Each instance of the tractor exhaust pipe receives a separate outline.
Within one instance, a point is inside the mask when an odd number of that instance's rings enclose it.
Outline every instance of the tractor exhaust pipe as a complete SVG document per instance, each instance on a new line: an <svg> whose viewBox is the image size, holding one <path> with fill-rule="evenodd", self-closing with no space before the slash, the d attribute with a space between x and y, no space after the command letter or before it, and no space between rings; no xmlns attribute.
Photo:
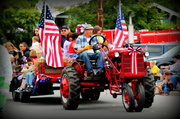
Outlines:
<svg viewBox="0 0 180 119"><path fill-rule="evenodd" d="M129 15L129 19L128 32L128 38L129 36L128 40L128 44L131 46L133 46L134 42L134 30L132 22L132 12L130 10Z"/></svg>

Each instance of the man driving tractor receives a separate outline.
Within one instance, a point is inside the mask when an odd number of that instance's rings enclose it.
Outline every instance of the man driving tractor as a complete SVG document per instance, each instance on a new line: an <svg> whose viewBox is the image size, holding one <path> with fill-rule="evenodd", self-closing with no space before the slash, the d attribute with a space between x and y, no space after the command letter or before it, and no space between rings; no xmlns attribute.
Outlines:
<svg viewBox="0 0 180 119"><path fill-rule="evenodd" d="M79 36L77 39L76 44L75 42L75 47L74 47L76 50L78 54L78 58L82 60L83 60L83 61L86 65L87 72L87 76L93 76L94 74L92 67L92 63L91 65L90 60L97 60L97 65L98 69L96 71L97 73L95 74L99 75L104 71L102 70L104 66L102 55L100 52L95 53L93 49L93 46L88 44L90 43L89 42L93 34L93 28L90 24L86 24L84 28L84 34ZM94 37L91 42L91 44L95 44L99 41L96 40L98 39Z"/></svg>

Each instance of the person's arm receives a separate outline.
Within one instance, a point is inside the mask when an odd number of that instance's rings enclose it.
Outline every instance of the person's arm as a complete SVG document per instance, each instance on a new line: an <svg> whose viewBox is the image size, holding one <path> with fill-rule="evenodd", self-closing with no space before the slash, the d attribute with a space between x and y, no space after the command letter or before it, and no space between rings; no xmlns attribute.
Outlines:
<svg viewBox="0 0 180 119"><path fill-rule="evenodd" d="M78 54L79 53L80 53L86 50L89 50L93 48L93 46L92 45L88 45L83 48L79 48L76 50Z"/></svg>
<svg viewBox="0 0 180 119"><path fill-rule="evenodd" d="M75 49L77 53L81 53L87 49L84 48L80 48L76 50L77 49Z"/></svg>
<svg viewBox="0 0 180 119"><path fill-rule="evenodd" d="M24 55L27 59L29 57L30 51L28 49L24 54Z"/></svg>

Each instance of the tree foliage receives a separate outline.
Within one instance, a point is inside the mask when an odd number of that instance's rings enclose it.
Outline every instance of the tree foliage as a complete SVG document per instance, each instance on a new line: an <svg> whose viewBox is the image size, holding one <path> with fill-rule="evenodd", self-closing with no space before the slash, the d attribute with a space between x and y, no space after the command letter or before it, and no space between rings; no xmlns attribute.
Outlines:
<svg viewBox="0 0 180 119"><path fill-rule="evenodd" d="M137 30L143 29L156 30L164 30L172 28L176 28L180 26L179 23L179 19L173 22L168 22L167 20L167 16L168 14L161 10L153 6L150 5L154 2L155 2L160 4L159 0L121 0L122 4L122 8L125 16L125 20L128 26L129 20L128 15L131 10L132 14L132 18L134 27ZM71 16L66 20L66 24L73 30L74 30L77 24L90 23L88 24L96 25L97 15L97 0L90 0L90 2L88 3L81 3L75 6L76 5L71 6L69 10L65 10L65 14L67 14ZM114 29L115 27L117 16L119 1L120 0L103 0L103 15L104 29ZM170 1L172 0L167 0L162 4L166 7L167 7L172 10L177 10L178 5L175 6L176 1L177 0L173 0L172 4ZM173 8L171 5L175 5ZM166 21L164 22L161 21Z"/></svg>
<svg viewBox="0 0 180 119"><path fill-rule="evenodd" d="M18 46L20 42L24 41L28 43L30 45L32 40L31 39L33 35L33 29L35 28L35 24L38 23L40 17L40 13L38 11L35 7L35 6L38 1L39 0L25 0L21 1L17 0L1 0L0 3L0 39L1 37L0 43L2 43L6 41L10 41L17 46ZM20 28L24 31L19 31L18 28Z"/></svg>

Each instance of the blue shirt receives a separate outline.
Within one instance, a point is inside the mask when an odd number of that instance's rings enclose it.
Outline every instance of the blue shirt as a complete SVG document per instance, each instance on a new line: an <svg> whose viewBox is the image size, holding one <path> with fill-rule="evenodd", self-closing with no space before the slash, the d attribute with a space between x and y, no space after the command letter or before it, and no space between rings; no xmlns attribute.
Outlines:
<svg viewBox="0 0 180 119"><path fill-rule="evenodd" d="M75 44L74 49L84 48L85 46L89 45L89 41L88 43L86 36L84 34L79 36L78 37ZM96 37L94 37L91 42L91 45L96 44L98 42Z"/></svg>
<svg viewBox="0 0 180 119"><path fill-rule="evenodd" d="M61 40L61 46L63 49L64 42L67 40L66 37L65 37L61 35L62 39Z"/></svg>

